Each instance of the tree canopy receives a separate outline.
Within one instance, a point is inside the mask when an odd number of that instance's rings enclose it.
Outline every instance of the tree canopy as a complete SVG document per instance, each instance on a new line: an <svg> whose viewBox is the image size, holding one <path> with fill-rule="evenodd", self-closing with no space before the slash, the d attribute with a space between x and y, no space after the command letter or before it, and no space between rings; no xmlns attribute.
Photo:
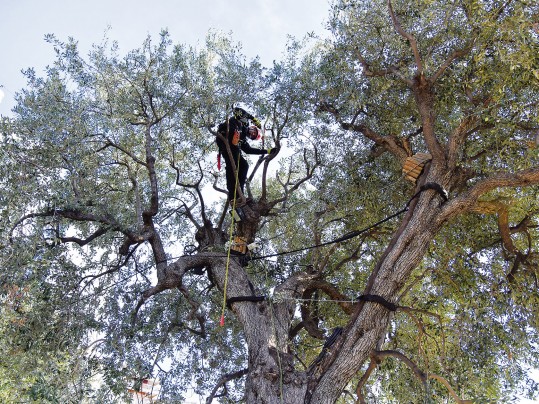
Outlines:
<svg viewBox="0 0 539 404"><path fill-rule="evenodd" d="M31 69L25 72L29 85L18 93L14 116L1 119L0 269L1 322L0 399L10 402L118 402L148 379L160 380L159 400L178 403L194 392L210 402L286 403L383 402L494 402L537 393L538 385L527 374L539 365L538 339L539 45L539 7L534 1L334 0L329 11L329 39L291 40L284 58L268 68L244 56L239 45L212 33L200 49L174 44L167 32L147 39L140 48L119 56L116 44L105 41L83 57L75 39L46 38L58 55L42 77ZM224 177L215 162L217 128L239 104L261 120L265 131L264 147L280 147L280 152L251 160L244 210L245 220L232 224ZM260 246L245 257L228 254L231 230ZM402 171L420 153L427 157L417 178L410 182Z"/></svg>

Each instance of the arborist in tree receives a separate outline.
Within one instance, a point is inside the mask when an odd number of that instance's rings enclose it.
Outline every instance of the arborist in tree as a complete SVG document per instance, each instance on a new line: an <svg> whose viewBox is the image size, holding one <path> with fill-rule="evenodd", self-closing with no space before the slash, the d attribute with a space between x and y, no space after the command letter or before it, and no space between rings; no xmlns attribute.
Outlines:
<svg viewBox="0 0 539 404"><path fill-rule="evenodd" d="M241 151L250 154L254 154L263 155L268 153L275 154L279 151L278 147L267 150L263 149L254 148L249 145L247 139L258 140L262 137L261 128L261 124L259 120L241 108L236 107L233 111L233 116L218 126L218 132L227 140L235 165L238 170L237 177L237 182L243 194L249 166L247 160L242 156ZM226 178L229 202L233 200L235 195L236 175L230 156L225 143L218 135L216 141L219 149L218 162L218 166L220 169L220 156L224 157L225 162ZM250 120L254 125L249 125Z"/></svg>

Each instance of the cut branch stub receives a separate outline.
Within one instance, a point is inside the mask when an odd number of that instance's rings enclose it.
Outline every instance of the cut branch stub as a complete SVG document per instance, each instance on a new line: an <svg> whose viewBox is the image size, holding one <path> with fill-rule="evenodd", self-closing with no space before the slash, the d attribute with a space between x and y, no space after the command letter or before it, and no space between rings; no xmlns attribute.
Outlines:
<svg viewBox="0 0 539 404"><path fill-rule="evenodd" d="M431 155L427 153L416 153L416 154L407 158L404 163L402 171L406 179L411 181L415 184L418 178L421 174L426 163L432 159Z"/></svg>

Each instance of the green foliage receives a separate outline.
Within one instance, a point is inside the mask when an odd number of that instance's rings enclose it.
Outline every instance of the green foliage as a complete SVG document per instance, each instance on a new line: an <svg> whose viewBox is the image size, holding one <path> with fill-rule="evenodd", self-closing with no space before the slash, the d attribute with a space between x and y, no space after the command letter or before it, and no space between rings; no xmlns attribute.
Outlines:
<svg viewBox="0 0 539 404"><path fill-rule="evenodd" d="M212 33L201 50L174 45L166 32L120 58L115 44L96 45L86 59L79 55L76 42L47 37L58 57L41 78L32 69L25 72L29 86L18 94L14 118L3 118L0 125L0 284L0 348L7 353L0 361L0 401L41 402L118 402L134 384L149 376L161 379L161 399L180 403L192 387L197 394L208 395L221 377L248 366L247 338L231 314L225 327L218 326L222 297L207 274L186 273L180 286L141 303L141 294L155 284L156 258L148 244L131 240L129 255L117 253L131 234L144 234L151 215L171 261L187 252L182 247L195 242L195 232L220 223L223 207L212 186L225 187L214 168L214 129L238 102L244 102L266 124L266 141L290 150L267 185L267 201L282 198L259 228L260 255L317 245L359 229L369 229L350 241L280 256L276 261L252 261L246 269L256 293L270 295L282 282L307 269L319 272L321 281L336 288L309 290L298 304L292 328L307 311L322 336L351 320L345 305L354 303L398 228L401 217L372 229L371 225L401 210L413 196L414 188L401 177L402 157L391 152L390 143L410 154L428 149L416 96L409 85L422 75L432 79L435 136L444 146L466 121L471 123L455 153L457 164L442 180L459 171L462 176L449 190L454 199L488 175L502 170L509 173L539 166L538 147L533 142L538 127L539 39L531 27L539 12L532 2L471 1L447 2L434 0L394 1L391 7L403 30L413 35L423 66L419 66L410 41L397 33L386 1L334 1L329 25L333 38L315 43L291 41L286 58L266 70L255 60L247 62L238 45ZM411 309L395 312L379 348L397 350L409 357L425 374L442 376L461 398L472 398L478 402L508 401L523 390L533 397L539 386L525 375L528 368L539 366L537 347L538 314L537 187L499 189L482 196L475 210L448 223L431 243L429 251L405 283L399 303ZM403 361L383 359L363 391L381 402L447 402L448 388L434 378L427 378L427 390ZM320 353L324 340L301 328L289 343L298 369L306 369ZM512 249L500 237L500 216L506 212ZM228 382L229 400L242 398L242 380ZM156 196L152 174L158 187L159 210L153 215L147 213ZM257 178L250 185L257 196L262 190ZM223 251L219 240L211 251ZM206 318L203 331L198 316ZM146 168L155 162L155 174Z"/></svg>
<svg viewBox="0 0 539 404"><path fill-rule="evenodd" d="M518 272L518 280L509 286L507 278L515 259L501 245L495 213L462 217L445 228L432 244L430 253L409 281L403 304L431 313L396 314L384 345L385 349L398 349L414 360L422 370L445 376L461 398L471 397L480 402L507 400L516 392L527 390L533 395L538 386L525 376L527 366L536 366L536 294L537 206L536 189L520 190L508 189L490 194L484 200L509 202L509 226L515 226L529 216L535 224L523 233L511 233L516 249L529 253L531 265ZM539 122L536 100L539 82L536 77L539 40L531 25L537 18L537 5L527 2L486 2L392 1L393 10L403 30L414 36L425 76L438 78L434 86L437 139L444 145L465 118L476 122L459 152L459 166L468 170L468 184L462 183L454 195L490 173L506 170L513 171L537 167L539 160L534 140ZM334 2L330 27L334 36L311 55L311 63L317 66L311 93L314 102L330 106L340 121L371 129L375 133L409 145L413 152L426 150L415 98L406 81L415 80L419 69L409 41L397 33L385 1L360 2L343 0ZM331 199L332 213L353 223L348 229L336 228L332 234L344 234L346 230L362 228L404 205L409 192L399 177L399 168L388 152L378 157L379 145L355 132L343 132L333 127L317 140L326 146L328 166L319 172L317 190L323 200ZM372 377L371 393L390 402L422 402L428 393L438 403L448 396L447 388L433 380L429 380L429 393L420 386L412 387L416 378L406 366L396 360L385 360ZM388 233L378 232L375 237L365 239L363 249L369 253L347 271L340 270L333 282L357 290L366 278L357 277L356 283L342 283L344 274L370 273L369 263L379 255L395 228L388 227ZM346 247L331 257L345 253ZM451 61L457 51L464 52ZM419 324L425 328L418 336Z"/></svg>
<svg viewBox="0 0 539 404"><path fill-rule="evenodd" d="M14 353L1 366L7 384L19 373L30 376L21 380L20 400L59 402L80 382L78 397L99 397L109 402L125 393L135 379L148 377L157 369L156 364L166 364L159 373L163 396L179 401L190 384L196 385L201 394L214 384L220 372L234 369L244 360L242 339L232 339L214 325L207 327L212 339L191 338L189 328L198 329L196 319L185 320L183 314L193 309L176 293L159 296L139 311L136 323L132 323L133 310L143 291L152 285L154 273L147 249L141 247L135 260L124 266L118 252L121 241L114 232L139 228L141 210L151 202L151 184L144 166L148 151L155 155L161 207L157 220L171 256L181 255L179 244L192 243L193 234L184 207L193 205L194 193L176 183L194 183L199 176L197 166L206 173L215 162L205 160L209 154L214 155L213 136L207 131L226 118L227 107L255 92L260 68L259 63L241 64L239 50L225 39L210 35L205 49L199 51L173 45L164 31L155 45L149 37L142 47L120 58L114 45L103 44L94 47L87 60L80 57L74 40L63 43L52 36L47 37L57 52L57 61L47 69L45 78L38 77L33 70L27 70L28 88L19 93L15 119L4 118L2 122L2 236L1 281L7 295L16 287L26 291L33 307L21 318L8 307L2 306L5 351ZM214 290L207 294L207 281L200 277L192 279L190 287L212 298L203 309L216 320L220 301ZM74 221L55 213L68 211L80 218ZM103 382L90 385L90 379L97 371ZM103 236L91 239L100 229L107 230ZM217 217L219 212L208 210L206 214ZM87 345L91 353L80 356ZM204 177L203 187L213 179ZM90 389L101 384L94 394ZM88 370L75 372L77 366ZM68 239L77 243L63 244Z"/></svg>

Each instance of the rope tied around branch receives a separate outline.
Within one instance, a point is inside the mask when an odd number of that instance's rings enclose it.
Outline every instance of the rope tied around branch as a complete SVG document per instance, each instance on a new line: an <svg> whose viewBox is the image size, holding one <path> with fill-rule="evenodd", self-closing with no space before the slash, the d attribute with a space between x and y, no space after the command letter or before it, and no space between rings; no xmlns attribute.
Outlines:
<svg viewBox="0 0 539 404"><path fill-rule="evenodd" d="M287 251L256 257L251 257L250 260L259 260L277 256L286 255L307 250L325 246L342 242L358 236L370 230L375 228L388 221L408 211L410 204L415 198L419 197L422 192L429 190L433 190L437 192L443 200L444 203L448 201L448 193L442 186L436 183L430 182L421 186L418 192L413 195L406 204L404 208L393 214L365 228L350 232L336 239L326 242L310 246Z"/></svg>

